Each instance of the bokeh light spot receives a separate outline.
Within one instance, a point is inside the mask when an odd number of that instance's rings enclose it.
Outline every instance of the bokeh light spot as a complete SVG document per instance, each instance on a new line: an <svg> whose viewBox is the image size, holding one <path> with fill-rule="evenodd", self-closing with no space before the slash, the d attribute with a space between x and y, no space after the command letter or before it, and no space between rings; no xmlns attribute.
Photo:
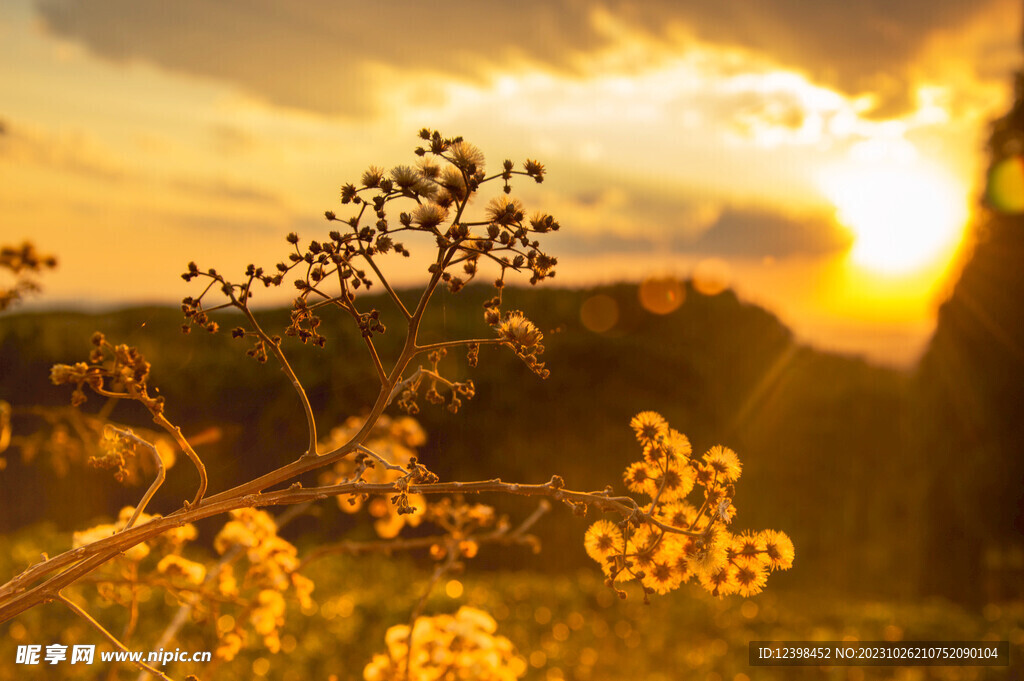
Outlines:
<svg viewBox="0 0 1024 681"><path fill-rule="evenodd" d="M685 298L685 292L680 282L675 277L652 277L643 281L639 289L639 297L641 305L648 311L660 315L669 314L681 306Z"/></svg>
<svg viewBox="0 0 1024 681"><path fill-rule="evenodd" d="M692 277L694 289L704 295L711 296L718 295L730 287L732 275L730 266L724 260L717 258L709 258L698 263L694 269Z"/></svg>
<svg viewBox="0 0 1024 681"><path fill-rule="evenodd" d="M448 580L445 587L445 591L448 597L454 599L460 598L462 596L464 589L463 584L458 580Z"/></svg>
<svg viewBox="0 0 1024 681"><path fill-rule="evenodd" d="M889 641L900 641L903 637L903 629L897 625L891 624L884 627L883 636L884 640Z"/></svg>
<svg viewBox="0 0 1024 681"><path fill-rule="evenodd" d="M586 299L582 304L580 310L580 319L585 328L596 333L603 333L613 328L619 320L619 311L617 302L611 297L605 294L597 294Z"/></svg>
<svg viewBox="0 0 1024 681"><path fill-rule="evenodd" d="M1017 156L1011 156L994 165L989 173L986 191L986 198L989 205L995 210L1005 213L1024 213L1024 158Z"/></svg>

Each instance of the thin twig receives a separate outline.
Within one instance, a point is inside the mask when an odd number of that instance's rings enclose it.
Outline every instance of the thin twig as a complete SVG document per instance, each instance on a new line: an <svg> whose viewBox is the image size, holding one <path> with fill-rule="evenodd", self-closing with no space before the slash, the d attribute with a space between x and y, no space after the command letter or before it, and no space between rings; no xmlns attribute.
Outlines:
<svg viewBox="0 0 1024 681"><path fill-rule="evenodd" d="M315 418L310 401L301 383L280 347L261 327L245 301L240 302L235 300L235 306L242 311L249 321L257 335L270 350L293 386L298 396L307 420L309 442L306 456L317 456L317 434Z"/></svg>
<svg viewBox="0 0 1024 681"><path fill-rule="evenodd" d="M56 598L64 603L70 610L90 624L94 628L106 638L117 648L125 653L129 653L127 647L97 621L81 608L75 604L61 593L57 592ZM128 656L130 662L138 667L167 681L173 681L171 678L159 670L139 660L131 659L131 655Z"/></svg>
<svg viewBox="0 0 1024 681"><path fill-rule="evenodd" d="M390 554L401 551L412 551L426 549L444 542L450 538L449 534L420 537L369 541L344 541L318 548L310 553L301 561L297 571L301 570L311 563L331 555L358 555L374 553ZM545 498L528 518L513 530L498 529L482 534L465 536L465 539L473 541L480 545L493 544L505 545L514 544L533 544L537 538L526 533L552 506Z"/></svg>
<svg viewBox="0 0 1024 681"><path fill-rule="evenodd" d="M411 319L412 316L396 292L391 286L387 279L377 265L372 257L366 253L365 248L361 248L360 254L368 263L377 275L382 284L392 300L407 320Z"/></svg>
<svg viewBox="0 0 1024 681"><path fill-rule="evenodd" d="M408 625L407 648L405 672L405 681L410 680L415 624L435 586L440 580L455 564L460 554L455 546L450 546L444 561L436 566L426 588L424 593L411 612Z"/></svg>
<svg viewBox="0 0 1024 681"><path fill-rule="evenodd" d="M197 506L204 496L208 485L208 479L205 465L182 433L179 427L173 425L164 415L161 409L154 405L154 401L136 388L132 388L132 392L126 393L115 392L99 386L91 386L96 393L109 398L124 398L136 400L143 404L150 412L155 422L171 435L196 468L200 478L199 486L192 502L187 506Z"/></svg>
<svg viewBox="0 0 1024 681"><path fill-rule="evenodd" d="M480 339L469 339L434 343L417 347L417 352L421 353L441 349L445 349L454 347L465 346L473 344L481 345L500 345L506 341L498 338L482 338Z"/></svg>
<svg viewBox="0 0 1024 681"><path fill-rule="evenodd" d="M154 495L165 480L166 476L165 467L157 449L154 445L136 435L129 429L110 426L111 431L126 439L130 440L150 452L157 468L156 477L136 507L135 511L122 531L131 528L143 512Z"/></svg>
<svg viewBox="0 0 1024 681"><path fill-rule="evenodd" d="M399 472L404 474L407 473L406 469L401 466L393 464L381 456L365 446L361 444L356 446L356 449L366 454L381 464L386 470Z"/></svg>

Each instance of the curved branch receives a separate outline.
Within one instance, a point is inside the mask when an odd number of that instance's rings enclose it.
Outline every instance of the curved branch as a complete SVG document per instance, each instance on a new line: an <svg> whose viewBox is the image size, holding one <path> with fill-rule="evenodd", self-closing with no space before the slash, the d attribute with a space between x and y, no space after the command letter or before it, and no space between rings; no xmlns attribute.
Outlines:
<svg viewBox="0 0 1024 681"><path fill-rule="evenodd" d="M156 477L141 499L134 512L122 531L132 527L144 511L149 502L165 480L166 474L163 462L155 446L147 441L137 436L130 430L110 426L111 430L124 438L128 439L145 448L150 452L157 468Z"/></svg>
<svg viewBox="0 0 1024 681"><path fill-rule="evenodd" d="M311 404L302 385L280 347L274 340L269 337L259 324L245 302L234 301L235 306L242 311L252 325L254 330L257 335L271 351L281 366L282 370L290 380L301 402L307 421L309 436L309 442L306 456L317 456L317 435L315 419Z"/></svg>
<svg viewBox="0 0 1024 681"><path fill-rule="evenodd" d="M174 425L160 412L153 411L153 420L170 434L195 467L200 477L200 482L195 497L189 506L196 506L202 501L208 486L208 479L205 465L181 432L180 428Z"/></svg>
<svg viewBox="0 0 1024 681"><path fill-rule="evenodd" d="M58 592L55 597L62 602L75 614L83 619L107 639L118 649L125 653L129 652L126 646L105 628L96 620L85 611L62 594ZM166 681L173 681L171 678L159 670L139 660L133 660L129 654L129 660L135 665L149 673L153 674Z"/></svg>
<svg viewBox="0 0 1024 681"><path fill-rule="evenodd" d="M333 485L305 488L295 486L262 494L238 495L214 502L210 500L197 507L182 510L170 516L158 518L83 547L66 552L28 569L0 588L0 622L5 621L40 603L54 599L59 591L131 547L161 534L172 528L241 508L296 504L350 494L374 494L385 495L405 492L425 494L457 494L503 493L521 496L542 496L557 501L590 504L602 510L617 512L625 518L642 518L664 531L691 536L703 536L709 530L691 531L667 525L643 512L632 497L616 497L604 492L582 492L564 489L556 476L550 482L539 484L506 483L498 479L469 482L461 482L408 484L404 479L388 483L345 482ZM33 587L27 585L62 568L68 569Z"/></svg>

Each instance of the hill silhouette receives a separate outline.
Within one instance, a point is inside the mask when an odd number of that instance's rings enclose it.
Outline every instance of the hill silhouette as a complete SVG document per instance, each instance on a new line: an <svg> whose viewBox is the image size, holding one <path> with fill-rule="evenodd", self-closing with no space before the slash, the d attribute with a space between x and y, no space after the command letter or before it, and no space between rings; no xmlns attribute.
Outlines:
<svg viewBox="0 0 1024 681"><path fill-rule="evenodd" d="M1024 595L1024 402L1024 214L1000 205L999 189L989 184L988 209L976 226L973 250L950 297L940 309L936 332L921 362L914 382L917 399L914 451L930 474L920 493L919 522L928 527L921 545L920 581L927 591L938 593L960 592L968 599ZM1020 164L1024 138L1024 74L1017 74L1015 100L1008 114L994 122L989 140L990 182L995 168L1006 162ZM933 570L935 564L945 565L943 570ZM1016 204L1024 197L1014 196Z"/></svg>
<svg viewBox="0 0 1024 681"><path fill-rule="evenodd" d="M791 332L766 310L741 302L730 290L715 296L700 295L687 283L684 304L669 315L650 314L639 304L637 286L622 285L593 290L507 289L506 308L526 310L544 332L551 378L541 381L509 353L484 347L478 369L468 369L463 357L447 357L453 376L474 379L478 394L456 414L425 404L419 416L430 438L421 459L445 479L499 478L538 483L557 473L576 489L599 489L610 483L622 491L621 470L639 454L627 422L638 410L659 410L702 451L717 443L735 448L746 465L737 493L737 528L777 527L789 532L799 548L800 567L778 580L874 592L903 593L914 587L903 524L892 520L913 515L900 484L922 474L904 453L910 375L855 359L819 352L795 343ZM88 352L91 332L101 329L112 341L136 344L153 364L152 382L167 399L169 416L190 435L216 425L224 437L203 449L213 489L223 489L294 458L304 450L305 421L282 373L273 366L254 363L228 334L181 336L179 311L165 308L142 308L92 315L77 313L24 313L6 316L0 326L0 396L15 404L67 404L68 394L48 384L51 364L77 361ZM104 473L74 465L59 481L45 465L26 465L10 454L3 485L16 483L25 494L0 496L0 530L47 518L67 529L137 499L138 490L122 490ZM319 415L322 431L367 407L377 384L362 343L337 320L325 319L321 332L329 339L324 350L294 344L287 349ZM485 331L480 303L492 293L483 287L440 296L427 322L425 337L470 337ZM515 554L500 557L501 565L562 568L581 562L583 521L562 517L539 530L547 548L541 559ZM596 334L580 323L580 305L597 292L613 298L620 310L618 323L606 333ZM186 465L172 469L152 508L168 512L191 494L194 474ZM326 510L314 524L296 526L329 540L351 520ZM115 418L142 427L147 421L135 404L118 405ZM521 515L530 509L519 500L492 499L501 509ZM397 349L398 333L385 333L378 346L383 356ZM264 311L269 328L287 324L287 310ZM399 321L383 314L389 329Z"/></svg>

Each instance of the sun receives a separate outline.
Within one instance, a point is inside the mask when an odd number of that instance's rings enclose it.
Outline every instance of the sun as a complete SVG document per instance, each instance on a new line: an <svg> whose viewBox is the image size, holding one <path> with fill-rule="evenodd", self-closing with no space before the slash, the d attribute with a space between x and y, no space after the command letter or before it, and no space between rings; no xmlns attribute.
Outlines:
<svg viewBox="0 0 1024 681"><path fill-rule="evenodd" d="M821 189L836 208L837 220L851 232L854 240L850 254L852 261L859 266L878 273L892 275L910 274L939 264L951 258L961 240L968 213L966 191L960 183L936 166L893 164L868 166L860 165L839 168L825 175Z"/></svg>

